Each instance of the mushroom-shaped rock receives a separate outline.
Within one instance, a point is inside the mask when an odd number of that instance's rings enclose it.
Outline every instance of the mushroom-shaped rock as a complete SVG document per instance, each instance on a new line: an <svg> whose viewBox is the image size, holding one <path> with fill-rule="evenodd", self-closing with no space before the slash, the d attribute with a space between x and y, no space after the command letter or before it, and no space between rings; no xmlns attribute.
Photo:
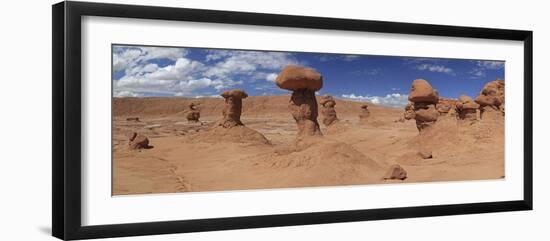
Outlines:
<svg viewBox="0 0 550 241"><path fill-rule="evenodd" d="M325 95L320 98L320 103L322 106L321 113L323 117L322 121L324 125L329 126L337 122L338 120L336 112L334 106L335 108L336 103L333 97L329 95Z"/></svg>
<svg viewBox="0 0 550 241"><path fill-rule="evenodd" d="M438 94L426 80L420 79L415 79L412 84L408 99L413 103L414 118L416 122L417 127L420 132L425 129L433 125L437 120L439 113L435 107L435 104L438 102L439 98Z"/></svg>
<svg viewBox="0 0 550 241"><path fill-rule="evenodd" d="M221 95L225 100L225 105L222 112L223 114L223 119L218 123L225 128L230 128L236 126L243 125L240 119L242 111L242 99L249 97L243 90L237 89L232 89L234 90L229 90L222 93Z"/></svg>
<svg viewBox="0 0 550 241"><path fill-rule="evenodd" d="M149 142L148 138L142 135L137 134L136 132L131 132L133 133L129 133L128 138L129 136L129 149L132 150L145 149L149 148Z"/></svg>
<svg viewBox="0 0 550 241"><path fill-rule="evenodd" d="M294 91L304 89L312 90L313 91L317 91L321 89L323 85L322 75L315 70L311 68L304 67L293 65L288 65L280 72L275 81L278 87L284 89Z"/></svg>
<svg viewBox="0 0 550 241"><path fill-rule="evenodd" d="M238 143L261 144L270 144L270 141L265 138L261 133L246 126L242 123L240 119L242 112L242 99L247 98L248 97L247 93L239 89L234 89L232 90L228 90L220 94L224 98L225 105L222 110L223 118L214 125L207 131L194 136L192 139L208 143L231 142Z"/></svg>
<svg viewBox="0 0 550 241"><path fill-rule="evenodd" d="M278 87L288 90L293 91L289 104L289 108L293 117L297 123L298 129L297 139L299 140L305 137L312 136L321 136L322 134L317 120L318 114L318 108L315 96L315 91L320 90L323 84L322 76L318 72L313 69L309 68L292 65L287 66L280 72L275 81Z"/></svg>
<svg viewBox="0 0 550 241"><path fill-rule="evenodd" d="M413 81L412 85L411 90L408 97L409 101L416 103L420 102L436 104L438 101L438 94L426 80L422 79L417 79Z"/></svg>
<svg viewBox="0 0 550 241"><path fill-rule="evenodd" d="M495 80L487 83L476 98L475 102L480 105L480 118L483 119L484 115L486 116L491 113L498 115L503 115L504 111L504 100L505 102L504 93L505 89L503 80Z"/></svg>
<svg viewBox="0 0 550 241"><path fill-rule="evenodd" d="M407 178L407 174L406 170L402 168L399 164L395 164L391 165L387 172L385 174L383 178L383 179L388 180L392 179L403 180Z"/></svg>
<svg viewBox="0 0 550 241"><path fill-rule="evenodd" d="M186 117L189 123L190 122L198 122L200 118L200 111L195 103L191 102L188 107L189 107L190 110L187 112L187 116Z"/></svg>
<svg viewBox="0 0 550 241"><path fill-rule="evenodd" d="M468 120L473 121L477 120L477 109L479 108L479 104L476 103L473 99L468 96L464 95L463 95L459 97L458 102L455 107L455 109L458 114L458 118L462 120Z"/></svg>
<svg viewBox="0 0 550 241"><path fill-rule="evenodd" d="M361 110L359 116L360 121L364 122L367 121L370 116L370 110L368 109L368 105L369 104L365 103L360 106Z"/></svg>

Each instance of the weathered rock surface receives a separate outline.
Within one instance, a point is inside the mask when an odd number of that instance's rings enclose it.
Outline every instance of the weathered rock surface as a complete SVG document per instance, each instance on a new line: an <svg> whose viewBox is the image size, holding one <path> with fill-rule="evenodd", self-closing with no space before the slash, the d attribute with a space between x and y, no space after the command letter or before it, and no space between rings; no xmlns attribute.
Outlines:
<svg viewBox="0 0 550 241"><path fill-rule="evenodd" d="M432 151L428 150L420 150L418 153L419 156L424 159L428 159L432 158Z"/></svg>
<svg viewBox="0 0 550 241"><path fill-rule="evenodd" d="M316 91L321 89L323 85L323 80L321 74L315 70L311 68L304 67L293 65L288 65L280 72L275 81L278 87L284 89L293 91L302 89L306 89Z"/></svg>
<svg viewBox="0 0 550 241"><path fill-rule="evenodd" d="M223 115L223 119L218 123L225 128L230 128L236 126L243 125L240 119L242 112L242 99L249 97L243 90L237 89L232 89L234 90L229 90L222 93L221 95L225 100L225 105L223 111L222 110Z"/></svg>
<svg viewBox="0 0 550 241"><path fill-rule="evenodd" d="M187 113L186 118L188 121L189 122L199 122L200 116L200 111L195 103L191 102L189 105L189 109L190 109Z"/></svg>
<svg viewBox="0 0 550 241"><path fill-rule="evenodd" d="M415 119L414 107L414 103L413 102L409 102L407 106L405 108L404 116L403 116L405 120Z"/></svg>
<svg viewBox="0 0 550 241"><path fill-rule="evenodd" d="M407 178L407 174L406 170L402 168L399 164L393 164L395 165L391 165L387 172L385 174L383 178L383 179L388 180L396 179L399 180L403 180Z"/></svg>
<svg viewBox="0 0 550 241"><path fill-rule="evenodd" d="M422 102L425 103L429 103L436 104L438 101L438 95L437 93L427 81L423 79L417 79L413 81L412 85L411 90L408 97L409 101L416 103Z"/></svg>
<svg viewBox="0 0 550 241"><path fill-rule="evenodd" d="M409 95L408 99L413 103L412 109L414 113L414 118L416 122L417 127L420 132L425 129L430 127L437 121L439 114L435 106L439 98L438 94L426 80L418 79L413 81Z"/></svg>
<svg viewBox="0 0 550 241"><path fill-rule="evenodd" d="M490 116L494 117L499 116L504 116L505 89L505 85L503 80L495 80L487 83L476 98L475 102L479 104L480 114L480 118L482 119L486 116Z"/></svg>
<svg viewBox="0 0 550 241"><path fill-rule="evenodd" d="M365 122L369 119L370 115L370 110L368 109L368 105L367 103L363 103L365 104L361 105L361 111L359 115L359 118L361 122Z"/></svg>
<svg viewBox="0 0 550 241"><path fill-rule="evenodd" d="M292 65L289 65L284 68L275 80L275 82L280 88L293 91L290 101L289 106L290 111L298 126L298 130L297 139L314 136L321 136L322 134L317 120L318 114L318 108L317 101L315 97L315 91L320 90L323 84L322 76L318 72L313 69L309 68Z"/></svg>
<svg viewBox="0 0 550 241"><path fill-rule="evenodd" d="M321 113L323 117L322 121L325 126L330 126L338 121L338 119L335 108L336 103L333 97L329 95L324 95L326 96L321 97L320 103L322 106Z"/></svg>
<svg viewBox="0 0 550 241"><path fill-rule="evenodd" d="M457 113L460 120L475 121L477 120L477 109L479 108L479 104L478 104L468 96L464 95L463 95L459 97L458 102L455 107Z"/></svg>
<svg viewBox="0 0 550 241"><path fill-rule="evenodd" d="M129 133L129 143L128 145L130 150L148 149L150 147L148 138L142 135L137 134L136 132L131 132L133 133Z"/></svg>

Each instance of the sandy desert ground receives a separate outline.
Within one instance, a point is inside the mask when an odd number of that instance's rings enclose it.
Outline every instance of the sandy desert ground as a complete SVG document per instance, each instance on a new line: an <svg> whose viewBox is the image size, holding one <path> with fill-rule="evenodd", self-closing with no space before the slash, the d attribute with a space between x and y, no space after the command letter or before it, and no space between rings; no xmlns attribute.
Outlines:
<svg viewBox="0 0 550 241"><path fill-rule="evenodd" d="M474 124L458 121L452 116L441 117L431 130L420 136L413 119L403 122L396 121L403 115L404 110L370 105L371 116L366 123L359 121L360 102L337 100L336 109L340 121L327 129L322 123L323 140L296 148L294 143L297 127L288 110L289 95L277 96L255 96L243 99L243 111L241 119L246 126L261 133L268 139L270 143L261 143L252 138L248 141L235 141L217 136L208 131L222 116L223 98L204 98L192 99L168 97L134 98L113 98L113 195L156 193L212 191L347 185L383 183L496 179L504 177L504 119L478 121ZM127 133L134 131L148 137L152 148L141 150L129 150ZM386 180L382 178L391 164L400 164L407 172L407 178L403 180ZM197 103L201 110L201 123L188 123L185 117L187 107L190 102ZM426 147L432 150L433 158L423 159L417 155L418 150ZM132 117L138 117L140 121L126 120Z"/></svg>

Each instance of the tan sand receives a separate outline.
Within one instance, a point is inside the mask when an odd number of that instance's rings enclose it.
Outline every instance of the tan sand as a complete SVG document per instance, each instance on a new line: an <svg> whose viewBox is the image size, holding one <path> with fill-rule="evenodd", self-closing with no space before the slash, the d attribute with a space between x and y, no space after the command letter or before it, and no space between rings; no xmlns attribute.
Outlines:
<svg viewBox="0 0 550 241"><path fill-rule="evenodd" d="M234 190L347 185L493 179L504 178L504 119L481 120L475 123L461 122L450 116L441 117L431 129L419 136L415 121L396 122L403 114L403 109L395 109L369 104L370 115L368 122L358 122L362 103L349 101L337 100L335 108L339 121L328 128L321 123L322 138L307 143L295 144L297 129L296 124L288 110L289 95L276 96L251 96L243 100L243 109L241 120L246 127L258 132L267 139L267 143L261 138L213 138L210 130L222 116L223 98L203 98L193 99L165 97L143 98L113 98L113 195L155 193L213 191ZM152 148L137 150L129 150L127 132L136 132L147 137ZM407 172L407 179L383 180L384 174L393 164L398 164ZM200 123L187 123L186 110L191 101L200 106ZM423 159L417 154L424 146L432 150L433 158ZM249 131L237 129L231 131L246 136ZM138 116L139 121L126 120Z"/></svg>

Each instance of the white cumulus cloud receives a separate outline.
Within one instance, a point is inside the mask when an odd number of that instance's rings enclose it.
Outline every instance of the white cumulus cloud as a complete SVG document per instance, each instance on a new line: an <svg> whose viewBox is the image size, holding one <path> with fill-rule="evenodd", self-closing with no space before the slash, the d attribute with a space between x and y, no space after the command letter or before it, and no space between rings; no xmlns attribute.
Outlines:
<svg viewBox="0 0 550 241"><path fill-rule="evenodd" d="M113 57L113 69L117 71L124 70L124 75L113 82L116 91L123 93L143 93L169 95L198 95L200 89L202 93L222 90L237 85L243 84L244 80L252 82L261 79L272 83L277 76L277 72L288 64L299 64L292 54L277 52L212 50L207 54L205 62L190 59L182 56L188 55L188 51L184 49L164 48L143 48L125 47L115 49ZM151 60L166 59L173 61L172 63L161 67Z"/></svg>
<svg viewBox="0 0 550 241"><path fill-rule="evenodd" d="M273 73L271 73L267 75L265 79L269 82L274 82L278 75L279 74Z"/></svg>
<svg viewBox="0 0 550 241"><path fill-rule="evenodd" d="M505 65L505 61L475 61L476 66L471 70L468 72L471 74L471 78L478 78L485 77L486 75L487 70L496 70L503 69Z"/></svg>
<svg viewBox="0 0 550 241"><path fill-rule="evenodd" d="M129 91L116 91L113 93L114 97L138 97L142 96L141 94Z"/></svg>
<svg viewBox="0 0 550 241"><path fill-rule="evenodd" d="M444 73L447 74L454 75L454 73L453 69L446 67L442 65L431 64L425 63L426 64L421 64L416 66L415 68L419 70L424 70L432 72Z"/></svg>
<svg viewBox="0 0 550 241"><path fill-rule="evenodd" d="M344 94L340 96L344 99L345 99L357 101L368 102L375 104L383 105L384 106L397 108L406 106L408 103L408 95L406 95L398 93L393 93L382 96L356 95L352 93L353 94Z"/></svg>
<svg viewBox="0 0 550 241"><path fill-rule="evenodd" d="M187 55L188 51L184 48L153 47L129 47L115 46L113 52L113 70L116 71L127 70L132 68L142 63L152 59L168 59L174 61Z"/></svg>
<svg viewBox="0 0 550 241"><path fill-rule="evenodd" d="M483 67L489 69L500 69L504 68L505 61L477 61L477 65L481 67Z"/></svg>
<svg viewBox="0 0 550 241"><path fill-rule="evenodd" d="M254 51L235 51L211 50L209 54L206 56L206 60L210 61L214 60L218 61L210 68L205 72L205 76L227 77L229 75L241 74L246 75L259 74L257 72L279 70L285 66L291 64L299 64L299 62L295 59L291 53Z"/></svg>

